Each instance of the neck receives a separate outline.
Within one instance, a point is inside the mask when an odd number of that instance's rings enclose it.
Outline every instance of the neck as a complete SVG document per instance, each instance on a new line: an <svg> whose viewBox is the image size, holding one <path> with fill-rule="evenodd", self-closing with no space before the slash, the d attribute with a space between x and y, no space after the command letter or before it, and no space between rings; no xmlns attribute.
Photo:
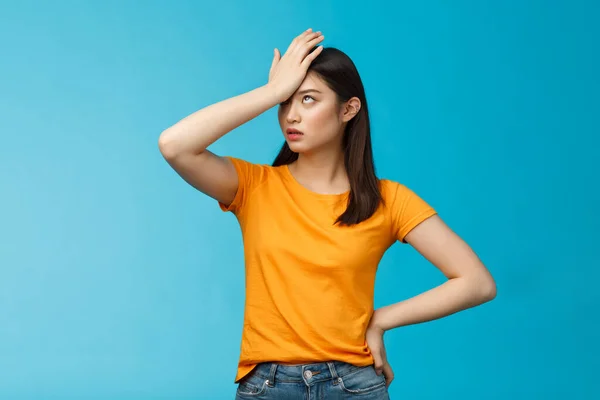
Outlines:
<svg viewBox="0 0 600 400"><path fill-rule="evenodd" d="M339 150L334 152L330 151L329 152L303 153L299 154L298 160L291 164L289 167L295 178L305 186L314 191L321 193L326 193L331 194L342 193L350 189L348 178L344 163L344 156L343 151Z"/></svg>

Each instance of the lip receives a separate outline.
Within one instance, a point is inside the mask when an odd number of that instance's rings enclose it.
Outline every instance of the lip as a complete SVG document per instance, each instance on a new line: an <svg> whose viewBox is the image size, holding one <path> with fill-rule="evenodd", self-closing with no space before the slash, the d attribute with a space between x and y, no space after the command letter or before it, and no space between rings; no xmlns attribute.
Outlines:
<svg viewBox="0 0 600 400"><path fill-rule="evenodd" d="M298 134L302 134L304 133L294 128L289 128L287 129L286 130L286 134L291 135Z"/></svg>

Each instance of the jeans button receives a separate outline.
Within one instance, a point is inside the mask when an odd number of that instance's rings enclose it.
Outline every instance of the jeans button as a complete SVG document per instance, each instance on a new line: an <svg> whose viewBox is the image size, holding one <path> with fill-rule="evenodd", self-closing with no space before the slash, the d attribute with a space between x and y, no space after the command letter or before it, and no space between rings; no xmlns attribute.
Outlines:
<svg viewBox="0 0 600 400"><path fill-rule="evenodd" d="M306 370L304 373L305 378L308 379L312 378L313 375L311 371L310 370Z"/></svg>

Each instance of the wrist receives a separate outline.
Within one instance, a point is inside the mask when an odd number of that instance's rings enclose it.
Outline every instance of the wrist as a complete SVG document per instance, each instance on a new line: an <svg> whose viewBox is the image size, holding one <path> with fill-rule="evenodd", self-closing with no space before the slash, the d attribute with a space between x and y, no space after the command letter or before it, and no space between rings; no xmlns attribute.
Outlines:
<svg viewBox="0 0 600 400"><path fill-rule="evenodd" d="M262 88L265 92L266 96L272 104L277 105L286 100L279 97L281 97L278 93L276 88L275 87L272 83L266 83Z"/></svg>
<svg viewBox="0 0 600 400"><path fill-rule="evenodd" d="M373 313L371 320L371 324L372 328L376 330L382 334L386 332L387 330L384 325L382 319L382 314L380 310L375 310Z"/></svg>

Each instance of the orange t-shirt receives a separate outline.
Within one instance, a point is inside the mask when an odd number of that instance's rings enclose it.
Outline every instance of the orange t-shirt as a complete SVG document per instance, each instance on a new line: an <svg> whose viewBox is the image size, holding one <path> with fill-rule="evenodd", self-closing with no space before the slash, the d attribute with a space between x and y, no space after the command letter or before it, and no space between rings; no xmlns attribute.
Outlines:
<svg viewBox="0 0 600 400"><path fill-rule="evenodd" d="M252 163L228 156L238 173L239 185L235 197L229 206L219 203L222 210L233 212L239 221L243 238L246 278L246 295L240 357L235 382L237 382L261 362L277 362L287 364L296 364L337 360L361 366L374 363L364 336L373 312L375 273L384 252L397 240L403 242L406 234L419 223L437 213L434 209L404 185L388 180L379 180L384 203L371 218L352 227L333 225L334 220L346 209L347 193L330 195L316 193L301 185L292 175L287 166L274 167Z"/></svg>

